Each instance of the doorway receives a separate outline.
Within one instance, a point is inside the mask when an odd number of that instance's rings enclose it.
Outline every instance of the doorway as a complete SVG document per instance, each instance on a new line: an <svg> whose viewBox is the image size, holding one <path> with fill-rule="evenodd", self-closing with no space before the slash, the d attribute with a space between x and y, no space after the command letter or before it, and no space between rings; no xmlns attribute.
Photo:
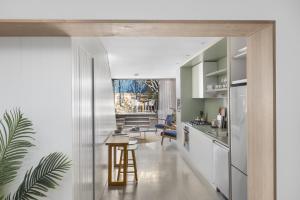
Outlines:
<svg viewBox="0 0 300 200"><path fill-rule="evenodd" d="M217 36L222 37L238 36L247 37L248 54L247 63L248 91L247 89L248 115L248 131L249 135L248 140L248 199L251 200L257 199L270 200L276 199L276 116L275 69L275 21L193 21L152 20L148 21L144 20L137 20L135 21L127 20L43 20L39 21L35 20L0 20L0 36L108 36L184 36L213 37Z"/></svg>

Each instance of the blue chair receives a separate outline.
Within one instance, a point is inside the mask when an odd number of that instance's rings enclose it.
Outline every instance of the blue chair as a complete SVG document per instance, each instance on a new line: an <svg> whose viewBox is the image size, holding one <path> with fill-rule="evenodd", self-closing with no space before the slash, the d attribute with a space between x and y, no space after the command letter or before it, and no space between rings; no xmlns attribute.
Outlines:
<svg viewBox="0 0 300 200"><path fill-rule="evenodd" d="M173 118L172 115L167 115L166 119L160 119L158 120L163 120L164 122L164 124L157 124L155 125L156 131L156 133L158 129L162 129L163 130L172 125Z"/></svg>
<svg viewBox="0 0 300 200"><path fill-rule="evenodd" d="M176 130L173 130L167 129L165 130L161 133L162 138L161 143L161 145L163 145L163 141L165 137L169 138L171 142L171 138L172 139L176 140L177 136L177 134Z"/></svg>

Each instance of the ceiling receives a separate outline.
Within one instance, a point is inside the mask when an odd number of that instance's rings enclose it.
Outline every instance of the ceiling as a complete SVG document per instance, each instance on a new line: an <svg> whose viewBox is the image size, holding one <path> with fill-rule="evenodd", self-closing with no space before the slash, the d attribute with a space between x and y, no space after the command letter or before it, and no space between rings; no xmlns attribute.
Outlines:
<svg viewBox="0 0 300 200"><path fill-rule="evenodd" d="M186 61L198 52L220 39L216 37L102 37L101 40L108 53L109 62L111 69L111 74L113 79L150 78L175 78L177 69Z"/></svg>

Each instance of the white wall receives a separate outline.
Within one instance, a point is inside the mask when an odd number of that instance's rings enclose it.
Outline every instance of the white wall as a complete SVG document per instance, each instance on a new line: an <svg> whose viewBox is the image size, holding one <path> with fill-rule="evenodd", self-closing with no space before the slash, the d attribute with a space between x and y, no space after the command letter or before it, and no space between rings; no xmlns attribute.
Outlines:
<svg viewBox="0 0 300 200"><path fill-rule="evenodd" d="M93 137L92 126L92 92L92 69L90 61L93 57L94 61L94 95L95 144L95 199L100 199L100 197L103 192L107 179L107 148L104 143L104 141L111 132L116 129L116 124L114 108L114 103L110 70L106 51L98 38L87 38L73 38L72 40L74 56L74 70L75 74L74 81L75 85L74 90L74 105L75 111L73 116L75 121L74 142L74 157L76 164L74 176L75 178L75 188L74 192L75 198L79 200L84 199L92 199L91 195L93 189L92 182L93 174L91 170L93 161L92 154ZM77 114L76 109L82 111ZM81 124L81 126L75 126Z"/></svg>
<svg viewBox="0 0 300 200"><path fill-rule="evenodd" d="M69 38L45 38L28 37L24 38L16 37L11 38L0 38L0 89L1 93L0 102L0 114L2 119L3 111L19 107L22 111L33 123L36 132L34 144L26 158L16 181L11 184L6 191L14 192L17 187L24 176L25 172L32 166L36 166L40 159L52 152L58 151L67 154L72 160L72 144L71 140L72 136L71 83L71 42ZM72 169L64 177L57 190L50 190L48 198L54 200L61 199L72 200Z"/></svg>
<svg viewBox="0 0 300 200"><path fill-rule="evenodd" d="M171 114L173 113L173 109L176 109L176 79L162 79L160 80L159 81L159 92L158 97L159 95L158 110L158 118L161 119L166 119L167 115Z"/></svg>
<svg viewBox="0 0 300 200"><path fill-rule="evenodd" d="M98 40L99 53L94 57L95 61L95 135L95 140L96 144L95 149L95 167L96 171L95 178L96 182L95 183L96 192L95 199L98 200L103 192L105 185L107 181L108 157L107 147L104 142L107 137L112 131L116 129L116 123L114 101L113 88L112 84L110 68L106 51Z"/></svg>
<svg viewBox="0 0 300 200"><path fill-rule="evenodd" d="M92 130L91 118L92 114L91 99L92 85L92 71L88 64L90 58L94 58L95 74L95 126L96 146L95 151L96 177L96 200L100 197L105 185L107 177L107 149L103 142L108 134L116 128L111 77L106 51L98 38L74 38L71 42L71 38L45 37L0 37L0 90L2 94L0 100L0 114L7 110L19 107L33 122L36 133L34 142L36 145L25 158L24 164L18 177L14 183L18 183L22 180L25 173L31 166L35 166L40 159L51 152L60 151L67 154L73 162L73 167L65 176L59 188L49 192L48 199L59 199L72 200L73 196L82 199L92 199ZM80 129L72 124L72 111L72 99L81 92L81 99L74 102L74 108L79 109L81 115L73 116L75 120L80 120ZM79 75L80 85L75 85L72 97L72 71ZM81 51L78 68L74 66L76 57L73 50L79 47ZM19 184L10 184L6 192L13 192ZM74 176L71 175L74 168Z"/></svg>
<svg viewBox="0 0 300 200"><path fill-rule="evenodd" d="M182 146L182 145L184 141L183 133L182 129L183 129L182 125L181 114L181 80L181 72L180 68L176 70L176 118L177 136L177 143L179 147ZM180 101L180 107L178 104L178 98Z"/></svg>
<svg viewBox="0 0 300 200"><path fill-rule="evenodd" d="M0 4L0 18L32 18L39 19L43 18L74 19L199 19L203 20L208 19L259 20L276 20L276 42L277 50L276 54L277 72L277 152L277 192L279 200L290 199L300 199L299 186L298 180L300 179L300 157L296 154L300 149L299 143L300 137L298 125L300 109L298 105L300 101L300 95L297 84L300 71L298 55L300 51L300 11L300 0L244 0L246 1L234 0L221 1L213 0L168 0L164 1L156 0L134 0L130 1L102 0L80 0L76 1L64 0L45 0L42 2L38 0L19 1L17 0L3 0Z"/></svg>
<svg viewBox="0 0 300 200"><path fill-rule="evenodd" d="M85 43L78 40L72 40L73 60L73 121L74 125L73 138L73 152L74 174L74 190L73 192L75 200L79 200L84 199L89 200L93 199L93 159L93 120L93 57L85 46Z"/></svg>

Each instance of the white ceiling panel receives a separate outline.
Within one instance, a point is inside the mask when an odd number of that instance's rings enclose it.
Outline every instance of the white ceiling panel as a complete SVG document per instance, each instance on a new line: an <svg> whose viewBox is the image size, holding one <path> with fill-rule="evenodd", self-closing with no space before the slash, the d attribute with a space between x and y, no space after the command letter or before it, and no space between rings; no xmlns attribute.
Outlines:
<svg viewBox="0 0 300 200"><path fill-rule="evenodd" d="M202 37L161 37L157 38L151 37L104 37L100 39L107 51L111 70L112 78L118 79L137 78L175 78L176 70L187 60L198 52L210 45L220 38Z"/></svg>

